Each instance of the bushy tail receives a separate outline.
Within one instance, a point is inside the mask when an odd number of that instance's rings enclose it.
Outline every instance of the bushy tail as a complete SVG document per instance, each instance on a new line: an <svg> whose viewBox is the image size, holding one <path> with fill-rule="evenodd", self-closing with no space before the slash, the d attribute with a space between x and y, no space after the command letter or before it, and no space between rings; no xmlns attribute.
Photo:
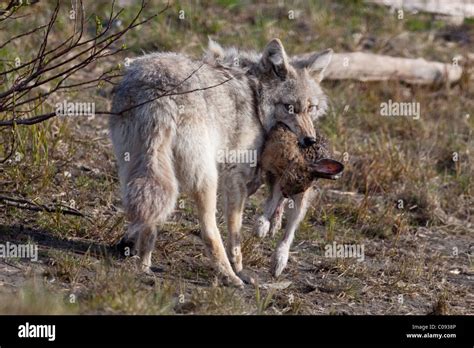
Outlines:
<svg viewBox="0 0 474 348"><path fill-rule="evenodd" d="M178 183L175 175L173 163L172 144L174 133L173 126L159 122L159 124L140 122L140 117L111 121L111 133L118 162L120 179L122 187L123 203L128 218L132 225L144 225L154 227L166 221L167 217L172 213L178 196Z"/></svg>

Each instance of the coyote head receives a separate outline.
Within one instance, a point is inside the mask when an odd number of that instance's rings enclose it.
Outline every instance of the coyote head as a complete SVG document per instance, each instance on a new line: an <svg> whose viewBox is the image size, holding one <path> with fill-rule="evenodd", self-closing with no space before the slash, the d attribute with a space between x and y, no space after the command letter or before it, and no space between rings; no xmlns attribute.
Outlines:
<svg viewBox="0 0 474 348"><path fill-rule="evenodd" d="M294 133L302 146L308 146L314 143L315 132L312 121L325 113L327 106L326 97L319 84L323 78L323 74L332 57L332 50L326 50L319 53L312 53L289 59L280 40L275 38L268 43L262 54L246 51L241 51L234 47L225 49L209 38L209 45L205 53L204 61L213 65L229 68L241 68L252 76L256 82L257 105L261 122L267 132L277 123L282 123Z"/></svg>
<svg viewBox="0 0 474 348"><path fill-rule="evenodd" d="M264 126L268 132L276 123L283 123L297 136L301 146L309 146L315 143L315 132L312 121L324 113L327 107L325 95L318 84L323 79L323 73L332 58L332 50L328 50L301 58L289 59L282 44L279 39L273 39L266 46L258 63L251 69L251 73L255 75L259 82L258 93L259 115Z"/></svg>

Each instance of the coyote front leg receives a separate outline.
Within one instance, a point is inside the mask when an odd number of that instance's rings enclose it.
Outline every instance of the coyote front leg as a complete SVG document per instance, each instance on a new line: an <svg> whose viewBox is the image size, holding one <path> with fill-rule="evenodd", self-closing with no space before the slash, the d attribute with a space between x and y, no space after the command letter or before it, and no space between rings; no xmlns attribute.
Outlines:
<svg viewBox="0 0 474 348"><path fill-rule="evenodd" d="M303 219L310 204L315 192L313 186L307 190L293 197L294 204L289 206L287 210L289 210L288 216L285 228L285 232L283 238L279 243L276 250L273 255L272 259L271 272L275 277L278 277L286 266L289 256L289 252L294 236L296 230Z"/></svg>
<svg viewBox="0 0 474 348"><path fill-rule="evenodd" d="M233 182L229 183L225 190L226 212L228 235L227 251L232 267L238 276L247 283L255 284L254 279L243 271L241 244L241 235L240 233L242 225L242 218L245 202L247 195L247 190L246 183L242 181L238 182Z"/></svg>
<svg viewBox="0 0 474 348"><path fill-rule="evenodd" d="M202 184L197 190L194 195L197 205L199 218L201 226L201 236L210 257L217 270L224 278L224 282L239 287L243 287L244 283L233 271L230 263L225 251L221 236L218 229L216 221L216 208L217 186L217 174L215 180L209 179L206 183Z"/></svg>

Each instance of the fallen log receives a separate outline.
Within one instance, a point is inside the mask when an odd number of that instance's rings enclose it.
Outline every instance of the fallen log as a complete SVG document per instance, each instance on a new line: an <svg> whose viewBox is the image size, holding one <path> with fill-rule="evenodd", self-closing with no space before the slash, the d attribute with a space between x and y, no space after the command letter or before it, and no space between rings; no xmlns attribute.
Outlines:
<svg viewBox="0 0 474 348"><path fill-rule="evenodd" d="M474 18L474 2L467 0L403 0L405 1L397 0L366 0L367 3L376 3L374 4L389 6L393 8L401 8L401 7L410 11L419 11L436 14L466 18Z"/></svg>
<svg viewBox="0 0 474 348"><path fill-rule="evenodd" d="M397 80L412 84L435 84L447 82L452 83L458 81L461 77L462 73L462 69L459 65L430 61L421 58L415 59L404 58L360 52L354 52L352 53L334 53L331 61L324 74L324 79L331 80L352 79L362 81L374 81Z"/></svg>

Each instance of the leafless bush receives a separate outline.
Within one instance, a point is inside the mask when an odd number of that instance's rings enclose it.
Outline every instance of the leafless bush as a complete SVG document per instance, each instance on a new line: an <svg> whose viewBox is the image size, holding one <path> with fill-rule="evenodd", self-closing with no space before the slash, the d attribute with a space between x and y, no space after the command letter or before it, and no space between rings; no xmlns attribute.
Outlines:
<svg viewBox="0 0 474 348"><path fill-rule="evenodd" d="M58 21L58 17L64 5L58 0L46 23L9 38L0 45L0 49L8 46L15 42L37 40L37 48L32 57L24 62L17 58L12 61L4 61L3 67L0 71L0 126L7 127L18 125L32 125L56 116L56 110L44 114L44 104L57 94L92 88L105 84L113 84L115 79L121 75L117 65L102 69L94 69L102 72L94 76L84 77L79 74L85 68L91 69L99 65L108 66L102 62L127 49L119 41L131 30L146 23L168 9L168 4L156 14L143 18L143 14L147 4L143 1L138 11L128 23L120 25L123 9L116 10L114 0L110 4L110 14L104 25L98 18L86 17L82 0L77 1L67 15L72 22L72 33L66 33L59 39L52 40L51 35ZM6 32L17 21L27 21L33 14L37 3L17 0L12 0L5 9L0 9L0 24ZM87 30L87 24L95 19L95 33L91 35ZM95 110L95 114L108 113Z"/></svg>

